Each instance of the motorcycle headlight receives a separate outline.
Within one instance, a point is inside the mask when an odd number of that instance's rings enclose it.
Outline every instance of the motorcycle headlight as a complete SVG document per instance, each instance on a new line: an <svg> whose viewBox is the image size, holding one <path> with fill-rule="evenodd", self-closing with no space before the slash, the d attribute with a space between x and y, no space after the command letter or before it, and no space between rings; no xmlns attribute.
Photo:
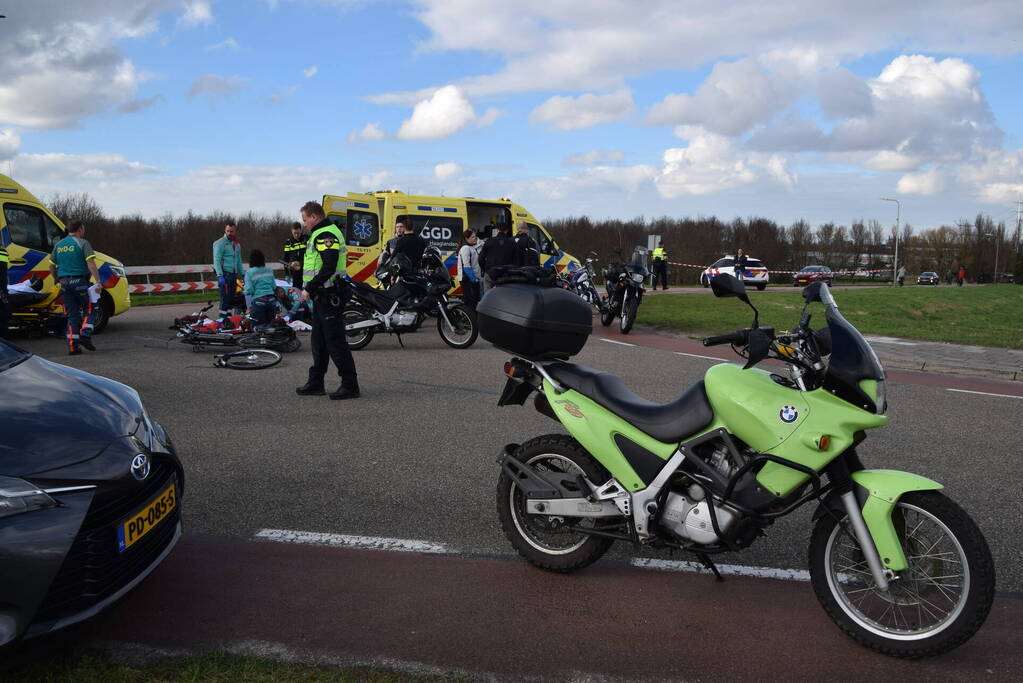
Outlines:
<svg viewBox="0 0 1023 683"><path fill-rule="evenodd" d="M876 407L876 414L885 414L887 409L886 392L886 384L885 380L861 380L860 387L863 392L873 399Z"/></svg>
<svg viewBox="0 0 1023 683"><path fill-rule="evenodd" d="M639 273L631 273L631 277L634 282L641 284L644 282L645 278L643 274Z"/></svg>
<svg viewBox="0 0 1023 683"><path fill-rule="evenodd" d="M58 506L58 504L53 498L35 486L21 479L9 477L0 477L0 519L19 514Z"/></svg>

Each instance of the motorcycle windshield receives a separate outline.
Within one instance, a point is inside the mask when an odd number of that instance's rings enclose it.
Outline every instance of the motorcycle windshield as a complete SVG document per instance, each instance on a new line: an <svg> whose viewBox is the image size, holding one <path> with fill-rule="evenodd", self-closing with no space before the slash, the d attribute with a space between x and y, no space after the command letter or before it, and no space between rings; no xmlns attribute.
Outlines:
<svg viewBox="0 0 1023 683"><path fill-rule="evenodd" d="M885 379L884 370L872 348L860 332L842 316L828 292L824 300L827 304L826 317L831 340L831 353L826 377L824 383L825 388L832 391L839 397L872 412L878 411L873 397L864 392L860 385L861 381L866 379L881 381Z"/></svg>

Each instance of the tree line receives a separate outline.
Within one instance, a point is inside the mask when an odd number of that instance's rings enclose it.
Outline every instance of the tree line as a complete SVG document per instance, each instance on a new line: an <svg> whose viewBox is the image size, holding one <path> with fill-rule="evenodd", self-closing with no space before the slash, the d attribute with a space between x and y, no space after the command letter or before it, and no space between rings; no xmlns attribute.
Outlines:
<svg viewBox="0 0 1023 683"><path fill-rule="evenodd" d="M544 224L561 248L581 259L594 251L600 264L615 258L618 248L627 260L636 245L646 246L648 235L660 235L672 262L706 266L741 247L749 255L762 261L772 271L795 271L807 265L825 265L837 271L862 271L890 269L895 245L894 229L875 220L853 220L848 226L829 222L813 226L803 219L786 226L766 217L735 218L727 223L715 217L672 217L594 220L584 215L544 220ZM270 261L279 258L294 220L279 213L270 216L251 212L236 216L225 212L170 214L150 219L138 214L110 218L89 194L55 194L46 204L65 223L76 218L87 222L89 238L97 250L111 254L130 266L209 263L212 242L220 236L228 219L237 223L244 251L259 247ZM904 264L910 274L935 270L942 278L963 266L970 281L990 282L996 271L1014 275L1017 282L1023 282L1023 250L1019 225L1009 226L980 213L972 221L963 219L937 228L917 231L907 222L899 231L899 264ZM696 284L701 269L673 266L668 270L671 284ZM771 280L786 281L781 274Z"/></svg>

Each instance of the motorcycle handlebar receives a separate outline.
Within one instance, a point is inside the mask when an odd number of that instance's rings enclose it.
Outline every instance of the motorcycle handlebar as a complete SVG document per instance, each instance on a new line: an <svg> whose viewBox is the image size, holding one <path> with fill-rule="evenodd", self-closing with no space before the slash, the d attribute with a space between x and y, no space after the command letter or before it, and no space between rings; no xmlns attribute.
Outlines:
<svg viewBox="0 0 1023 683"><path fill-rule="evenodd" d="M710 346L726 344L738 345L739 344L744 345L748 342L749 330L740 330L729 334L706 337L703 340L703 346Z"/></svg>

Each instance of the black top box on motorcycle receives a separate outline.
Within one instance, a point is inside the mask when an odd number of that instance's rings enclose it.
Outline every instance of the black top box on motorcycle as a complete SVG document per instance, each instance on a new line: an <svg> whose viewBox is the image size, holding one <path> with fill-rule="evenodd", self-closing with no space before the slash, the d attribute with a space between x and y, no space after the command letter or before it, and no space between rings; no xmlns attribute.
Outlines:
<svg viewBox="0 0 1023 683"><path fill-rule="evenodd" d="M533 360L564 359L576 354L582 349L592 330L592 316L590 304L575 294L559 288L525 284L505 284L489 290L477 306L477 312L480 335L494 345L524 358Z"/></svg>

